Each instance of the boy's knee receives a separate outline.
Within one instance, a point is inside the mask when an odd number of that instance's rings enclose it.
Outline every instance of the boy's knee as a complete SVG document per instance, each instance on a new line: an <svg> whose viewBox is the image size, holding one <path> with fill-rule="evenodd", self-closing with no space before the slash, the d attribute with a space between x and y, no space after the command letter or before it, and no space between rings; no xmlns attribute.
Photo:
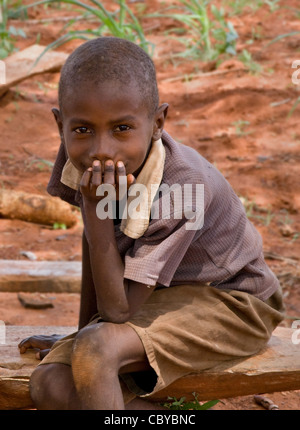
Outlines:
<svg viewBox="0 0 300 430"><path fill-rule="evenodd" d="M55 363L38 366L34 371L31 376L29 385L30 393L33 403L36 408L45 410L48 409L63 409L65 401L64 391L60 385L65 378L63 377L64 365Z"/></svg>
<svg viewBox="0 0 300 430"><path fill-rule="evenodd" d="M114 324L110 323L101 323L85 327L78 333L74 341L72 353L72 367L74 362L81 362L81 366L90 362L98 363L103 365L108 364L113 364L114 360L116 357L116 349L113 341L114 337Z"/></svg>

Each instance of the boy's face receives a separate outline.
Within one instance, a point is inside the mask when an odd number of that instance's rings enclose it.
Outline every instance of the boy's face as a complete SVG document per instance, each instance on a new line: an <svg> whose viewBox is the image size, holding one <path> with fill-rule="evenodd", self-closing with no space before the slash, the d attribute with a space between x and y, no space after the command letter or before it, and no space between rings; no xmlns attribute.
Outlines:
<svg viewBox="0 0 300 430"><path fill-rule="evenodd" d="M99 160L103 165L106 160L111 160L116 164L119 160L125 164L126 174L136 175L142 166L148 152L152 139L158 140L161 136L168 105L162 105L150 119L148 110L136 87L132 85L126 87L114 82L106 82L96 87L88 83L82 85L67 92L67 96L64 101L62 111L53 110L60 132L64 140L69 158L74 166L82 172L91 167L94 160Z"/></svg>

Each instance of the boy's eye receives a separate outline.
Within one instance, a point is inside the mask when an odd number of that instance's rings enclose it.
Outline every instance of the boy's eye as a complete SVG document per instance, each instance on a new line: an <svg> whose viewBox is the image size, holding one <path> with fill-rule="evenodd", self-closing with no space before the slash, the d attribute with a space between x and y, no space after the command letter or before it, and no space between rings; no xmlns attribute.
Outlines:
<svg viewBox="0 0 300 430"><path fill-rule="evenodd" d="M127 125L118 125L115 129L116 132L121 131L121 132L130 130L130 127Z"/></svg>
<svg viewBox="0 0 300 430"><path fill-rule="evenodd" d="M91 130L87 127L81 126L83 127L77 127L74 131L78 134L82 134L91 133Z"/></svg>

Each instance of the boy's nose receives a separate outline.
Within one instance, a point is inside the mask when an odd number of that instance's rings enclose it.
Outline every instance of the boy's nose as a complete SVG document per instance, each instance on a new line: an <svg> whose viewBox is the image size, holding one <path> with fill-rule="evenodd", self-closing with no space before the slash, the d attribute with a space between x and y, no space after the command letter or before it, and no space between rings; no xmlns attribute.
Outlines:
<svg viewBox="0 0 300 430"><path fill-rule="evenodd" d="M113 148L113 145L112 145L108 142L101 141L101 142L98 141L92 146L90 154L91 159L93 160L97 159L104 163L105 161L110 159L114 161L115 155Z"/></svg>

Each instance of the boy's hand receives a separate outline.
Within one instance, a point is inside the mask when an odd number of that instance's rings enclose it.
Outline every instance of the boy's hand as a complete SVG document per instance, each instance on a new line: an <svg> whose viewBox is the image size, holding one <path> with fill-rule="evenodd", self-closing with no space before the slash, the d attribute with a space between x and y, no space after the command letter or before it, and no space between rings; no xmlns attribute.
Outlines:
<svg viewBox="0 0 300 430"><path fill-rule="evenodd" d="M64 336L55 334L50 336L48 335L37 335L26 338L20 342L18 346L21 354L25 353L27 349L28 349L32 348L41 350L36 353L36 358L40 360L44 358L48 353L53 344Z"/></svg>
<svg viewBox="0 0 300 430"><path fill-rule="evenodd" d="M123 162L119 160L115 166L112 160L107 160L104 165L103 169L99 160L95 160L92 166L85 171L82 177L80 184L80 190L82 194L87 200L98 201L104 198L100 196L96 196L96 191L99 185L104 184L109 184L115 187L117 199L119 195L119 191L120 177L127 177L127 190L135 181L135 177L131 174L126 175L126 169Z"/></svg>

